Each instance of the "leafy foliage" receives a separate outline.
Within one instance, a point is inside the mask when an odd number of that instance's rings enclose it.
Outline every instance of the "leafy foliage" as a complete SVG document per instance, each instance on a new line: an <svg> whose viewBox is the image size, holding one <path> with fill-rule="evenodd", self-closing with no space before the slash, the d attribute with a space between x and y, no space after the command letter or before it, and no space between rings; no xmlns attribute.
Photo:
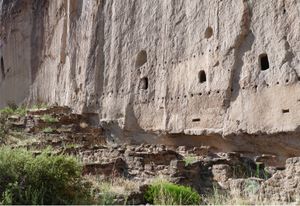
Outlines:
<svg viewBox="0 0 300 206"><path fill-rule="evenodd" d="M199 194L195 191L192 188L180 185L175 184L165 181L160 181L153 183L146 192L145 194L145 198L148 203L158 205L194 205L199 204L201 199Z"/></svg>
<svg viewBox="0 0 300 206"><path fill-rule="evenodd" d="M38 156L34 157L31 152L21 149L10 149L5 147L0 149L0 203L5 204L83 204L81 203L88 204L91 200L89 192L89 186L84 183L81 179L81 175L82 167L76 161L76 159L65 155L52 155L47 150Z"/></svg>

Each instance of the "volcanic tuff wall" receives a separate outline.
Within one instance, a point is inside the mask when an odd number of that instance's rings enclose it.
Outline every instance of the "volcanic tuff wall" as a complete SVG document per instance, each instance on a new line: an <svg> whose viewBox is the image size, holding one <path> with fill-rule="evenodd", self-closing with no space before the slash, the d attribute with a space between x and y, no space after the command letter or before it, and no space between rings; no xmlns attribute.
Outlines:
<svg viewBox="0 0 300 206"><path fill-rule="evenodd" d="M0 52L1 56L0 85L0 108L11 102L19 103L47 102L51 104L67 105L79 112L94 114L94 118L111 129L112 135L139 136L143 141L148 139L151 132L208 138L212 139L219 136L232 137L239 147L246 142L240 140L264 139L266 145L271 134L282 147L287 143L296 147L289 151L297 151L299 147L300 100L300 0L105 0L0 0L1 12L1 27ZM227 140L221 139L216 147L231 148L220 142ZM265 144L261 144L260 150L264 150ZM254 144L253 150L257 149Z"/></svg>

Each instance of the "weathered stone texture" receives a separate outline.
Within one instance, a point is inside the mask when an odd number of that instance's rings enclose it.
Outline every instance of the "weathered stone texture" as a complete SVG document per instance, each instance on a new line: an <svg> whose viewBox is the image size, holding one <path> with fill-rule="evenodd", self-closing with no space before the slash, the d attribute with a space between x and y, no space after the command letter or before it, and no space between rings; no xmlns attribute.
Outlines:
<svg viewBox="0 0 300 206"><path fill-rule="evenodd" d="M271 199L274 201L285 202L289 201L290 202L297 202L298 205L299 203L300 187L300 157L297 157L288 159L287 158L285 170L281 171L279 171L276 173L269 179L263 183L261 188L260 190L260 194L261 198L266 200Z"/></svg>
<svg viewBox="0 0 300 206"><path fill-rule="evenodd" d="M218 140L215 146L227 150L257 150L256 145L251 148L239 146L243 143L256 142L259 135L283 134L278 141L284 142L288 136L295 147L300 145L298 140L300 120L300 88L299 84L300 68L300 1L296 0L145 0L54 0L1 0L0 4L1 10L0 53L1 59L0 82L0 108L11 102L20 103L26 101L31 103L38 102L71 106L76 112L93 113L102 124L110 129L110 136L136 137L138 141L156 141L156 134L152 135L148 132L203 136L225 136L249 134L240 144L233 137L229 145ZM264 145L258 150L270 152ZM280 143L276 149L287 146Z"/></svg>

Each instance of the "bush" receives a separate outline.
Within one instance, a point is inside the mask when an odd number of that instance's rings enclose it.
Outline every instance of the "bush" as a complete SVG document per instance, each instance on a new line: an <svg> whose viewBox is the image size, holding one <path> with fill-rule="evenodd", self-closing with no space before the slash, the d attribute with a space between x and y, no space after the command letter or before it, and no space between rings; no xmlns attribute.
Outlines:
<svg viewBox="0 0 300 206"><path fill-rule="evenodd" d="M89 186L84 184L81 179L82 166L78 164L74 158L64 155L53 155L46 151L36 157L35 158L31 152L21 149L10 149L5 147L0 149L0 204L80 204L87 204L91 201Z"/></svg>
<svg viewBox="0 0 300 206"><path fill-rule="evenodd" d="M179 185L175 184L165 181L160 181L152 184L146 192L145 195L145 199L148 203L158 205L194 205L199 204L201 199L199 194L195 191L189 187Z"/></svg>

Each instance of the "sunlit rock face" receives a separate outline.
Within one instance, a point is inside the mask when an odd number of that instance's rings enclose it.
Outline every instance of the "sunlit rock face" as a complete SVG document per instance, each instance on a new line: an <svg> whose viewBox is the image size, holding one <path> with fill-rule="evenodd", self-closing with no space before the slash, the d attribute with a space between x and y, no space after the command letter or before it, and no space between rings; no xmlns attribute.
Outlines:
<svg viewBox="0 0 300 206"><path fill-rule="evenodd" d="M38 102L71 106L77 112L89 113L104 127L108 128L108 135L114 139L118 136L123 142L127 137L131 141L166 142L180 144L209 144L220 150L278 153L287 156L299 154L300 142L299 138L300 110L300 1L293 0L125 0L1 0L0 4L1 8L0 65L0 107L13 103L27 103L34 104Z"/></svg>

